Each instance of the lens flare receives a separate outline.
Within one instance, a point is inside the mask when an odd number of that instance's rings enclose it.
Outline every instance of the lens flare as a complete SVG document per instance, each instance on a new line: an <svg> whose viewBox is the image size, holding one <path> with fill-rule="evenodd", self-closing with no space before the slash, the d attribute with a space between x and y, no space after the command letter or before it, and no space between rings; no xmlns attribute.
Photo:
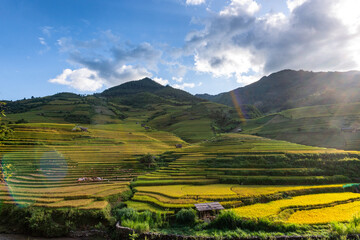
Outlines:
<svg viewBox="0 0 360 240"><path fill-rule="evenodd" d="M3 202L10 203L14 203L19 206L22 207L27 206L32 203L35 201L27 198L25 202L25 200L24 196L20 196L16 190L18 187L17 185L21 183L21 174L19 174L19 163L18 159L21 158L22 154L16 153L8 153L3 156L1 162L2 174L5 184L7 192L6 194L7 200Z"/></svg>
<svg viewBox="0 0 360 240"><path fill-rule="evenodd" d="M55 150L54 151L50 151L46 152L43 153L39 163L40 171L43 175L47 181L53 182L56 181L60 181L64 179L66 177L68 168L67 160L65 158L62 154Z"/></svg>
<svg viewBox="0 0 360 240"><path fill-rule="evenodd" d="M242 123L246 123L246 120L244 116L245 115L242 109L241 108L241 102L239 97L235 91L236 90L234 90L230 92L232 100L232 101L239 116L240 120Z"/></svg>
<svg viewBox="0 0 360 240"><path fill-rule="evenodd" d="M68 166L66 158L62 154L55 150L49 150L49 148L26 148L16 152L7 153L1 158L2 178L3 178L7 193L4 202L14 203L20 207L24 207L29 205L35 203L42 194L34 194L37 196L28 193L27 189L42 188L50 188L62 181L67 176Z"/></svg>

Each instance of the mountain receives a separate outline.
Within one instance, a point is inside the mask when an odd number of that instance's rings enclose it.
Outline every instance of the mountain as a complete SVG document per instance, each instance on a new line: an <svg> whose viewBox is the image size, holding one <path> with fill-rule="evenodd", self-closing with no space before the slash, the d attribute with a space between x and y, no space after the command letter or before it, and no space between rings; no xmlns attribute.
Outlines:
<svg viewBox="0 0 360 240"><path fill-rule="evenodd" d="M230 131L238 126L240 123L239 117L235 109L225 105L215 103L196 97L185 91L173 88L170 86L163 86L148 78L145 78L140 80L128 82L108 89L100 93L86 96L69 93L60 93L50 96L38 98L25 99L17 101L8 101L6 110L7 116L6 121L12 124L17 123L69 123L86 125L91 124L120 124L124 122L140 122L154 128L175 133L178 136L189 142L198 142L209 138L213 136L215 132ZM260 117L261 113L256 108L249 106L241 106L245 109L248 109L244 117Z"/></svg>
<svg viewBox="0 0 360 240"><path fill-rule="evenodd" d="M356 71L344 72L316 72L304 71L285 70L263 77L258 81L249 85L235 89L233 91L222 93L217 95L199 94L195 96L208 100L230 106L234 106L233 99L235 97L240 104L248 104L256 106L260 110L265 113L277 112L282 110L307 106L311 106L329 104L335 104L356 102L360 101L360 72Z"/></svg>
<svg viewBox="0 0 360 240"><path fill-rule="evenodd" d="M204 100L190 94L185 91L178 89L173 88L170 86L164 86L154 81L149 78L145 78L140 80L128 82L108 89L101 93L100 96L106 97L114 100L121 103L129 104L146 105L146 104L159 102L166 103L171 103L175 104L176 100L178 104L194 102L201 102ZM138 101L142 99L145 101Z"/></svg>
<svg viewBox="0 0 360 240"><path fill-rule="evenodd" d="M108 97L123 96L132 94L136 94L142 92L148 92L152 93L165 87L149 78L145 78L140 80L127 82L123 84L110 88L106 90L101 93L101 96Z"/></svg>

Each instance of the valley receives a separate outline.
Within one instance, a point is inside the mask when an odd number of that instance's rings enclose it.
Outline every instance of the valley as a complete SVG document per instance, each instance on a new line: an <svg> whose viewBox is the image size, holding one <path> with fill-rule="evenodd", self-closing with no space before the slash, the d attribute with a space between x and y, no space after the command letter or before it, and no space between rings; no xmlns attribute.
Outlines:
<svg viewBox="0 0 360 240"><path fill-rule="evenodd" d="M108 233L117 222L140 233L152 231L164 234L174 234L215 237L244 237L255 236L272 237L277 235L302 236L322 235L326 237L336 233L336 227L332 227L331 222L350 222L359 213L360 195L352 188L343 188L343 184L359 182L358 171L360 167L359 137L357 129L359 102L306 106L288 109L272 113L254 105L240 105L236 108L198 98L180 90L162 86L149 79L143 79L118 86L97 94L84 96L68 93L61 93L51 96L6 102L6 116L1 120L12 132L2 137L0 149L1 164L0 209L2 233L11 226L12 231L51 237L65 236L76 229L99 229ZM218 202L225 208L213 221L202 220L195 211L194 220L181 222L183 216L192 216L196 204ZM222 224L227 221L233 222L231 228Z"/></svg>

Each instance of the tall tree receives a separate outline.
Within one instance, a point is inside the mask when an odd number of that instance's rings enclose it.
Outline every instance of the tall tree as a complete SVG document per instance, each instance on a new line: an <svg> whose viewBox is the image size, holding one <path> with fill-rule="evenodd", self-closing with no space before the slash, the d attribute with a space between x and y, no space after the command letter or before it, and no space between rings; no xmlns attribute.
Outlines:
<svg viewBox="0 0 360 240"><path fill-rule="evenodd" d="M0 102L0 121L3 115L4 117L5 115L4 107L6 103Z"/></svg>
<svg viewBox="0 0 360 240"><path fill-rule="evenodd" d="M14 132L13 131L13 130L6 125L7 124L1 123L0 124L0 140L4 140L5 139ZM3 116L4 117L6 116L5 113L4 107L6 104L7 103L0 102L0 122Z"/></svg>

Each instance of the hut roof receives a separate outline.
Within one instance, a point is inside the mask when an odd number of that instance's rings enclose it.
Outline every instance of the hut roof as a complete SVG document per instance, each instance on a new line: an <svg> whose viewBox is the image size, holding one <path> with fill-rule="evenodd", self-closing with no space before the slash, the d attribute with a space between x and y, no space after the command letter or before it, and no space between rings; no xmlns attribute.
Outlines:
<svg viewBox="0 0 360 240"><path fill-rule="evenodd" d="M194 204L197 210L201 212L204 211L221 210L225 209L224 208L219 202L214 202L210 203L204 203Z"/></svg>

